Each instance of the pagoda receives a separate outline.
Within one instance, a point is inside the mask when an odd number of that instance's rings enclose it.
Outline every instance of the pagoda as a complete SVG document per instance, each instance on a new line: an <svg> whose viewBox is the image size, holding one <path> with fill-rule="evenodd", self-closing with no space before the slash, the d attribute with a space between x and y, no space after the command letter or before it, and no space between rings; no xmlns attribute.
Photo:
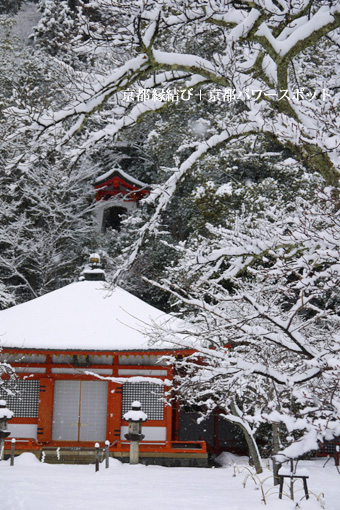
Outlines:
<svg viewBox="0 0 340 510"><path fill-rule="evenodd" d="M120 230L121 221L123 216L137 207L139 201L150 194L150 189L148 185L136 179L117 166L116 166L98 177L93 185L96 192L96 199L97 203L96 210L96 218L99 231L105 232L108 229Z"/></svg>

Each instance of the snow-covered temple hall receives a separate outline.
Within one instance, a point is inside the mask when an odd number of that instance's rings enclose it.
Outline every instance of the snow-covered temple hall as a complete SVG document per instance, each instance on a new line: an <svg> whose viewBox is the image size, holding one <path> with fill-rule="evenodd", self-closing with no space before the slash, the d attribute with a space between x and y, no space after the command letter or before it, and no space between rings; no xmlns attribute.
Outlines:
<svg viewBox="0 0 340 510"><path fill-rule="evenodd" d="M140 401L148 419L143 428L144 440L140 447L141 460L148 458L150 462L193 465L205 465L207 461L206 443L202 441L179 441L178 430L178 412L175 405L165 405L164 394L172 377L172 369L158 360L170 351L166 346L155 349L150 348L144 331L146 323L167 321L169 317L119 287L109 292L104 282L100 281L100 270L85 275L85 279L28 302L0 312L2 353L1 359L11 364L20 379L15 382L7 381L6 389L15 384L20 393L10 396L3 390L0 395L7 400L7 405L14 413L14 417L8 425L11 435L6 443L5 452L10 448L10 441L13 436L16 440L16 450L44 452L45 460L57 461L57 456L63 460L86 461L95 442L99 442L103 447L106 440L110 441L110 454L115 457L128 458L129 444L124 438L128 424L123 418L134 400ZM95 273L99 279L92 280Z"/></svg>
<svg viewBox="0 0 340 510"><path fill-rule="evenodd" d="M1 336L1 361L11 364L19 379L13 383L8 380L1 387L1 398L7 399L7 407L15 413L8 425L11 435L5 443L5 455L9 452L11 438L16 438L16 452L32 451L50 461L89 462L93 456L94 442L104 446L106 440L110 441L110 455L124 460L128 458L129 442L124 439L129 424L122 418L135 400L140 401L148 419L143 425L144 439L140 446L140 457L142 462L172 465L207 465L207 442L201 437L191 414L180 413L175 402L165 404L164 395L173 376L172 369L159 359L170 351L166 344L152 348L144 331L147 323L163 323L173 319L120 288L110 291L101 279L101 269L92 269L84 274L84 280L77 282L28 302L0 312ZM9 396L4 388L11 388L12 383L20 392Z"/></svg>

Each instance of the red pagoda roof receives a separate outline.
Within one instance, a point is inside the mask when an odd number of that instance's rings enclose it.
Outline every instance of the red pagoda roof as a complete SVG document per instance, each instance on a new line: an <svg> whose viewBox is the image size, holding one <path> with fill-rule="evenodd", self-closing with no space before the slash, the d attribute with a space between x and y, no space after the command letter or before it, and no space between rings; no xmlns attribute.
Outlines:
<svg viewBox="0 0 340 510"><path fill-rule="evenodd" d="M119 195L123 197L124 201L138 201L150 194L150 190L147 184L134 178L119 168L114 168L98 177L94 183L94 187L96 191L96 200L106 200L112 196L115 196Z"/></svg>

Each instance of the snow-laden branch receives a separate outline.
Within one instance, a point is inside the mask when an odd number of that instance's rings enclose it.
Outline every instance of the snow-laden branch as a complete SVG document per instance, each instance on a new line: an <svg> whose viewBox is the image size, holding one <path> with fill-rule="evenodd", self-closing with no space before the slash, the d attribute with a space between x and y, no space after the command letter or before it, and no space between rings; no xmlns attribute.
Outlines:
<svg viewBox="0 0 340 510"><path fill-rule="evenodd" d="M145 223L139 232L139 238L133 245L129 255L123 267L117 271L113 278L114 280L118 278L124 269L131 266L136 259L147 235L157 229L161 215L171 200L179 182L181 181L188 171L192 169L196 162L210 150L227 141L232 141L248 135L252 130L256 124L239 125L234 131L225 131L218 135L215 135L206 141L201 143L197 149L189 156L171 176L164 185L154 190L146 200L145 198L145 203L152 203L157 202L156 209L150 220Z"/></svg>
<svg viewBox="0 0 340 510"><path fill-rule="evenodd" d="M107 376L103 376L99 374L89 371L82 372L86 375L92 376L105 381L110 381L117 384L132 383L138 383L143 382L155 384L165 386L171 387L173 383L168 379L163 379L155 377L139 376L123 377Z"/></svg>
<svg viewBox="0 0 340 510"><path fill-rule="evenodd" d="M180 86L187 87L183 74L213 85L234 90L237 98L242 96L243 111L240 120L240 125L253 124L244 134L265 133L291 148L295 147L298 155L324 174L331 181L335 181L340 138L332 110L332 98L326 98L328 107L323 109L318 95L315 102L290 98L294 86L288 75L290 61L337 29L340 23L340 2L318 8L303 1L287 4L283 2L227 2L222 5L218 2L192 6L175 0L167 1L167 8L161 0L131 6L127 14L119 5L108 6L106 2L97 2L95 7L102 15L88 23L86 30L95 48L96 34L104 42L107 30L106 46L114 52L115 45L126 45L126 62L113 70L90 73L81 91L81 77L74 80L76 98L57 111L47 110L35 113L29 108L12 107L12 114L20 117L24 126L16 130L16 134L25 133L30 129L35 132L40 143L47 143L49 137L56 136L62 138L64 144L70 144L70 150L75 159L94 143L106 137L115 136L123 129L139 121L146 113L157 113L163 107L140 102L140 115L126 103L117 108L120 93L134 87L148 87L154 75L159 75L153 86L165 87L170 84L169 75L176 73ZM218 47L212 57L207 58L204 52L191 53L168 51L169 47L185 47L183 41L198 34L201 39L205 32L208 39L212 26L222 34L221 41L225 41L225 47ZM109 27L102 24L104 19L116 18L120 13L123 21L117 34ZM112 111L114 122L106 123L106 117L101 115L103 107ZM129 48L135 48L138 40L140 54L129 59ZM76 148L71 142L80 132L85 136ZM88 129L90 119L95 117L102 125ZM87 21L83 12L77 21L80 25ZM226 102L221 106L227 111L230 105ZM223 129L218 136L223 140ZM164 188L164 194L172 191ZM44 21L48 23L48 12Z"/></svg>
<svg viewBox="0 0 340 510"><path fill-rule="evenodd" d="M202 253L196 253L197 242L180 245L181 260L162 283L153 283L170 293L186 312L186 324L167 332L166 337L175 347L195 351L181 360L171 359L179 371L175 381L179 391L195 405L205 406L208 413L213 401L225 411L224 415L229 421L232 400L236 398L242 403L239 415L233 422L243 426L248 423L253 426L263 423L280 424L286 428L289 446L282 449L280 459L297 457L316 447L318 441L333 437L339 433L340 413L339 373L340 367L340 318L337 308L340 271L335 268L340 250L340 225L337 199L332 198L332 190L325 190L314 203L301 200L287 206L289 213L277 215L272 210L260 217L243 217L235 228L211 227L208 238L200 241ZM166 332L156 326L149 333L155 344ZM297 430L304 436L296 442L293 436ZM236 278L233 272L235 267L243 268ZM259 239L255 246L264 248L254 250L253 238ZM216 270L216 259L222 260L223 264ZM180 284L181 275L185 275L182 288Z"/></svg>
<svg viewBox="0 0 340 510"><path fill-rule="evenodd" d="M318 39L320 36L333 30L340 26L340 7L337 5L332 7L322 6L309 20L307 16L300 17L300 23L296 25L294 29L281 31L279 38L274 36L266 23L261 24L255 36L263 36L267 41L278 57L292 57L302 50L299 45L306 46L309 40ZM289 32L287 36L285 32Z"/></svg>

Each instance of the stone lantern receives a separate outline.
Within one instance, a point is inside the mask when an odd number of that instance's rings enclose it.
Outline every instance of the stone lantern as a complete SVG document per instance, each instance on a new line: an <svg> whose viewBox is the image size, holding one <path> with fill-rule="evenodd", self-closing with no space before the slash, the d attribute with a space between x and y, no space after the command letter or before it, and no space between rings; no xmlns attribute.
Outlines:
<svg viewBox="0 0 340 510"><path fill-rule="evenodd" d="M3 458L4 450L4 443L5 439L9 436L11 432L7 430L7 428L8 420L12 418L14 413L7 408L7 404L5 400L0 400L0 460L4 459Z"/></svg>
<svg viewBox="0 0 340 510"><path fill-rule="evenodd" d="M123 419L128 421L128 434L125 434L125 438L130 441L130 464L138 464L139 460L139 442L145 437L142 433L142 422L145 422L147 420L147 416L141 409L141 403L138 401L134 401L131 405L131 410L124 414Z"/></svg>

